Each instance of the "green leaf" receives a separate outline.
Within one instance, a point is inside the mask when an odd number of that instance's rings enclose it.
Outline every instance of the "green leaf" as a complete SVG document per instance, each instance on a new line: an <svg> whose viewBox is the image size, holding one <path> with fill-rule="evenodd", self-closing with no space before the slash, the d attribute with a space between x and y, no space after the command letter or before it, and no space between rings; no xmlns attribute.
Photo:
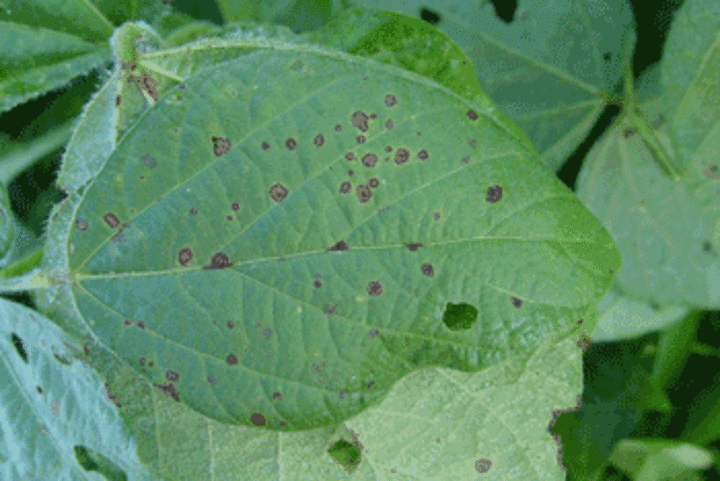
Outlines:
<svg viewBox="0 0 720 481"><path fill-rule="evenodd" d="M313 46L252 38L254 53L201 70L159 96L119 142L102 169L83 192L63 235L48 235L49 260L70 283L78 313L76 326L84 323L103 344L167 395L215 421L291 431L336 424L379 402L398 379L424 366L442 366L473 373L511 356L510 343L519 352L531 349L545 338L575 328L579 316L606 291L620 260L608 235L567 188L537 161L493 112L417 75L369 60ZM443 314L450 304L469 304L479 313L470 326L451 326ZM173 50L137 56L139 66L155 61L155 71L173 75ZM52 245L58 242L69 247L64 265Z"/></svg>
<svg viewBox="0 0 720 481"><path fill-rule="evenodd" d="M720 75L720 3L713 0L687 0L676 13L664 48L661 63L661 82L664 89L664 101L671 114L668 131L677 156L678 165L690 170L702 171L716 182L720 176L718 172L717 153L720 148L720 140L715 133L720 123L720 87L717 80Z"/></svg>
<svg viewBox="0 0 720 481"><path fill-rule="evenodd" d="M346 0L216 0L221 13L226 23L243 22L251 21L259 23L284 25L297 33L315 30L328 22L331 17L340 13L351 5L351 1Z"/></svg>
<svg viewBox="0 0 720 481"><path fill-rule="evenodd" d="M694 471L706 469L712 465L712 455L700 446L696 446L676 440L654 439L624 439L617 444L611 458L611 462L638 481L699 481L703 478L692 472Z"/></svg>
<svg viewBox="0 0 720 481"><path fill-rule="evenodd" d="M423 0L388 2L381 0L352 0L355 5L398 11L420 19L420 11L429 11L441 16L437 27L461 47L471 59L481 86L500 110L522 129L542 156L543 162L556 172L567 158L586 137L604 108L607 99L622 76L623 54L634 41L634 27L632 13L626 0L615 0L606 2L565 0L549 0L519 3L514 19L510 25L498 18L490 2L470 2L463 0L436 1L430 6Z"/></svg>
<svg viewBox="0 0 720 481"><path fill-rule="evenodd" d="M16 232L16 222L11 209L10 202L5 184L0 183L0 266L5 264L4 259L9 253L15 240Z"/></svg>
<svg viewBox="0 0 720 481"><path fill-rule="evenodd" d="M79 362L72 362L74 345L60 330L44 317L25 307L0 298L0 384L4 387L0 408L10 415L4 417L0 443L0 479L100 479L87 472L76 462L75 447L86 446L135 479L153 479L135 456L136 445L118 415L118 411L103 392L103 387L96 373L89 367Z"/></svg>
<svg viewBox="0 0 720 481"><path fill-rule="evenodd" d="M674 182L662 173L642 139L643 132L636 132L628 117L623 116L590 151L576 182L577 195L610 232L622 254L623 264L613 287L619 295L625 295L634 300L658 306L680 306L713 309L720 307L720 261L718 254L720 244L713 237L713 229L717 222L717 213L710 207L704 207L693 195L685 182ZM670 142L662 126L653 133L667 149Z"/></svg>

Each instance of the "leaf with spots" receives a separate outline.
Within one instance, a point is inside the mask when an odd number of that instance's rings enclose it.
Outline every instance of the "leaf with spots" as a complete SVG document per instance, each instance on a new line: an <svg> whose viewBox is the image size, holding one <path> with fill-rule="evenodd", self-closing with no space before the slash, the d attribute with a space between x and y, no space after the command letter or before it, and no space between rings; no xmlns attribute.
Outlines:
<svg viewBox="0 0 720 481"><path fill-rule="evenodd" d="M218 422L292 431L337 424L380 402L398 380L422 367L437 366L468 372L483 370L510 356L509 342L520 352L532 350L542 339L578 329L574 319L605 292L620 261L609 236L567 188L548 171L486 102L473 102L420 75L369 59L311 45L274 41L270 47L198 71L159 94L116 145L103 166L86 188L66 201L72 213L49 239L46 268L58 274L78 313L64 321L76 336L91 335L166 397ZM456 322L444 314L450 304L473 306L475 318ZM270 402L272 392L282 392L282 403Z"/></svg>
<svg viewBox="0 0 720 481"><path fill-rule="evenodd" d="M137 444L118 412L117 406L94 370L73 358L80 348L47 318L28 308L0 298L0 383L2 390L0 409L5 413L0 441L0 479L7 480L33 479L100 479L96 475L88 471L79 463L78 450L88 450L107 467L124 475L125 479L156 480L141 464L136 452ZM104 474L108 471L94 469Z"/></svg>
<svg viewBox="0 0 720 481"><path fill-rule="evenodd" d="M440 17L436 27L459 45L472 62L476 77L485 92L499 109L522 130L542 156L543 162L556 172L587 136L605 107L608 97L622 77L622 68L626 54L635 45L635 30L632 11L627 0L546 0L518 2L514 17L509 24L498 17L491 2L473 2L465 0L443 0L432 2L432 10ZM422 11L429 6L427 0L405 0L401 2L388 2L384 0L352 0L353 5L395 11L419 19Z"/></svg>

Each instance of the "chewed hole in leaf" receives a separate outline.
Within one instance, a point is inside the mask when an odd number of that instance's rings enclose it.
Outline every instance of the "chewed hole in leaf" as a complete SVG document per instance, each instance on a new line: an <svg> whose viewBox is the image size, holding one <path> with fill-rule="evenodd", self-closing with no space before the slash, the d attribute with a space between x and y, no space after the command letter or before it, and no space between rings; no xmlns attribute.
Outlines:
<svg viewBox="0 0 720 481"><path fill-rule="evenodd" d="M340 439L331 445L327 453L337 462L341 465L350 473L359 465L361 458L361 446L355 443L351 443L344 439Z"/></svg>
<svg viewBox="0 0 720 481"><path fill-rule="evenodd" d="M26 350L25 350L22 339L13 332L11 335L11 340L14 347L18 354L26 364L28 362Z"/></svg>
<svg viewBox="0 0 720 481"><path fill-rule="evenodd" d="M467 303L460 303L458 304L448 303L443 314L443 322L450 331L461 331L468 330L476 323L478 316L478 309Z"/></svg>

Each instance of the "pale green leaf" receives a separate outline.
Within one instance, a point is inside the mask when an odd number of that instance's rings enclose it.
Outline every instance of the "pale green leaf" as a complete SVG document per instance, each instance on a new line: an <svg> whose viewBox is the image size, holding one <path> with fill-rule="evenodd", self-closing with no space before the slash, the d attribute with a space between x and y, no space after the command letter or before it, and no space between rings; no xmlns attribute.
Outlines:
<svg viewBox="0 0 720 481"><path fill-rule="evenodd" d="M79 361L72 361L74 345L56 326L42 316L21 305L0 298L0 383L3 387L0 399L0 408L4 413L0 435L0 479L97 480L104 479L96 474L83 470L76 460L74 448L78 446L88 447L109 460L135 480L154 479L136 457L136 445L119 417L117 409L105 395L102 383L94 371Z"/></svg>
<svg viewBox="0 0 720 481"><path fill-rule="evenodd" d="M329 21L331 17L340 13L352 4L350 0L215 0L226 23L245 22L250 21L265 24L274 24L286 26L296 33L305 32L317 29Z"/></svg>

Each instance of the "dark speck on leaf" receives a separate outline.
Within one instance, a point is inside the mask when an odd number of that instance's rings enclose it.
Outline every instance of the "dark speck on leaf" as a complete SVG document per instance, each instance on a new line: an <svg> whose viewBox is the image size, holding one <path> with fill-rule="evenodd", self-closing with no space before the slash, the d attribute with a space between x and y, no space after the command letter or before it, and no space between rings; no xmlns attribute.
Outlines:
<svg viewBox="0 0 720 481"><path fill-rule="evenodd" d="M390 146L386 146L385 149L386 152L390 152L392 151L392 147Z"/></svg>
<svg viewBox="0 0 720 481"><path fill-rule="evenodd" d="M318 134L315 138L314 141L314 145L319 148L320 147L324 144L324 138L322 134Z"/></svg>
<svg viewBox="0 0 720 481"><path fill-rule="evenodd" d="M214 384L215 379L211 376L208 375L206 379L209 384Z"/></svg>
<svg viewBox="0 0 720 481"><path fill-rule="evenodd" d="M318 289L322 287L322 281L321 283L320 279L315 279L314 282L314 287Z"/></svg>
<svg viewBox="0 0 720 481"><path fill-rule="evenodd" d="M235 324L231 321L227 321L227 325L226 323L228 329L233 329L234 325Z"/></svg>
<svg viewBox="0 0 720 481"><path fill-rule="evenodd" d="M132 323L129 319L125 318L124 321L124 326L128 326L132 324Z"/></svg>
<svg viewBox="0 0 720 481"><path fill-rule="evenodd" d="M213 153L214 151L215 156L219 157L227 153L231 150L231 144L229 140L219 137L211 137L214 145Z"/></svg>
<svg viewBox="0 0 720 481"><path fill-rule="evenodd" d="M494 185L490 187L489 186L487 191L486 200L489 203L495 203L502 199L502 187L498 185Z"/></svg>
<svg viewBox="0 0 720 481"><path fill-rule="evenodd" d="M267 142L263 142L261 145L262 150L268 150L270 147L269 143Z"/></svg>
<svg viewBox="0 0 720 481"><path fill-rule="evenodd" d="M352 170L348 170L347 174L349 175L347 176L351 176L354 175L354 171Z"/></svg>
<svg viewBox="0 0 720 481"><path fill-rule="evenodd" d="M357 137L356 140L358 144L362 144L366 142L366 137L363 135L361 135Z"/></svg>
<svg viewBox="0 0 720 481"><path fill-rule="evenodd" d="M184 247L184 248L180 250L178 257L178 262L179 262L181 266L187 266L192 259L193 255L193 253L192 249L188 247Z"/></svg>
<svg viewBox="0 0 720 481"><path fill-rule="evenodd" d="M297 144L296 140L292 138L288 138L285 143L286 147L290 150L294 150L296 148Z"/></svg>
<svg viewBox="0 0 720 481"><path fill-rule="evenodd" d="M371 168L375 166L376 165L378 161L378 157L377 155L372 153L368 153L363 156L361 161L364 166Z"/></svg>
<svg viewBox="0 0 720 481"><path fill-rule="evenodd" d="M226 363L229 365L236 365L238 364L238 360L236 356L235 355L231 353L226 357Z"/></svg>
<svg viewBox="0 0 720 481"><path fill-rule="evenodd" d="M335 127L335 131L338 132L340 132L342 129L341 125L339 124L338 123Z"/></svg>
<svg viewBox="0 0 720 481"><path fill-rule="evenodd" d="M103 216L103 218L108 226L112 228L117 228L120 224L120 223L116 215L112 213L108 213Z"/></svg>
<svg viewBox="0 0 720 481"><path fill-rule="evenodd" d="M344 251L349 249L349 247L344 240L341 240L329 248L328 251Z"/></svg>
<svg viewBox="0 0 720 481"><path fill-rule="evenodd" d="M179 394L178 392L172 383L167 383L169 384L163 385L154 384L155 387L161 390L167 395L173 399L178 402L180 401Z"/></svg>
<svg viewBox="0 0 720 481"><path fill-rule="evenodd" d="M143 321L138 321L136 324L138 328L144 330L146 329Z"/></svg>
<svg viewBox="0 0 720 481"><path fill-rule="evenodd" d="M492 464L490 460L485 458L480 459L476 460L475 466L476 470L477 471L482 474L486 473L490 470L491 464Z"/></svg>
<svg viewBox="0 0 720 481"><path fill-rule="evenodd" d="M421 272L428 277L433 277L434 275L434 271L433 266L429 263L424 263L421 267Z"/></svg>
<svg viewBox="0 0 720 481"><path fill-rule="evenodd" d="M345 156L346 160L350 161L354 161L356 159L354 155L355 154L348 152Z"/></svg>
<svg viewBox="0 0 720 481"><path fill-rule="evenodd" d="M397 102L396 96L392 94L389 94L385 96L384 101L387 107L393 107Z"/></svg>
<svg viewBox="0 0 720 481"><path fill-rule="evenodd" d="M264 328L262 332L262 334L265 339L269 339L272 335L272 329L270 328Z"/></svg>
<svg viewBox="0 0 720 481"><path fill-rule="evenodd" d="M352 187L351 183L349 181L345 181L341 184L340 189L340 193L345 194L346 194L351 191Z"/></svg>
<svg viewBox="0 0 720 481"><path fill-rule="evenodd" d="M370 115L370 119L376 119L377 117L378 116L374 113L371 113Z"/></svg>
<svg viewBox="0 0 720 481"><path fill-rule="evenodd" d="M368 180L368 186L372 188L377 188L379 184L379 180L376 178L372 178Z"/></svg>
<svg viewBox="0 0 720 481"><path fill-rule="evenodd" d="M351 119L351 125L359 130L364 133L368 130L368 117L365 113L360 111L357 111L352 114Z"/></svg>
<svg viewBox="0 0 720 481"><path fill-rule="evenodd" d="M394 124L392 120L387 120L385 123L385 128L389 130L393 128Z"/></svg>
<svg viewBox="0 0 720 481"><path fill-rule="evenodd" d="M240 208L239 203L235 202L233 203L232 203L231 207L233 211L238 211Z"/></svg>
<svg viewBox="0 0 720 481"><path fill-rule="evenodd" d="M410 155L408 150L404 148L398 148L395 154L394 158L395 164L399 165L409 160Z"/></svg>
<svg viewBox="0 0 720 481"><path fill-rule="evenodd" d="M373 329L369 331L368 336L371 338L376 338L379 333L380 332L376 329Z"/></svg>
<svg viewBox="0 0 720 481"><path fill-rule="evenodd" d="M478 119L478 116L476 112L472 110L468 110L467 115L467 116L470 120L474 120Z"/></svg>
<svg viewBox="0 0 720 481"><path fill-rule="evenodd" d="M440 217L440 216L439 212L435 212L433 215L434 220L438 220Z"/></svg>
<svg viewBox="0 0 720 481"><path fill-rule="evenodd" d="M426 150L420 150L418 154L418 158L422 160L426 160L428 158L428 154Z"/></svg>
<svg viewBox="0 0 720 481"><path fill-rule="evenodd" d="M518 298L513 296L511 299L514 306L514 307L518 308L521 307L522 303L522 301Z"/></svg>
<svg viewBox="0 0 720 481"><path fill-rule="evenodd" d="M197 214L198 212L196 208L191 208L189 212L189 214L193 216Z"/></svg>
<svg viewBox="0 0 720 481"><path fill-rule="evenodd" d="M364 203L368 202L372 195L370 188L366 185L361 184L356 187L356 192L358 199L360 203Z"/></svg>
<svg viewBox="0 0 720 481"><path fill-rule="evenodd" d="M179 378L179 373L178 373L174 371L167 371L165 374L165 376L168 380L173 381L177 381Z"/></svg>
<svg viewBox="0 0 720 481"><path fill-rule="evenodd" d="M76 229L79 230L83 231L87 229L87 224L84 220L80 219L76 219L75 224Z"/></svg>
<svg viewBox="0 0 720 481"><path fill-rule="evenodd" d="M369 296L379 296L382 292L382 288L381 284L377 281L373 281L368 284L366 290Z"/></svg>
<svg viewBox="0 0 720 481"><path fill-rule="evenodd" d="M266 421L263 415L259 413L253 413L250 418L253 425L257 426L261 426L265 425Z"/></svg>
<svg viewBox="0 0 720 481"><path fill-rule="evenodd" d="M117 95L115 99L115 105L116 107L120 106L122 99L121 95Z"/></svg>
<svg viewBox="0 0 720 481"><path fill-rule="evenodd" d="M219 252L214 254L211 260L211 265L203 267L203 269L223 269L234 265L229 261L229 257L225 253Z"/></svg>
<svg viewBox="0 0 720 481"><path fill-rule="evenodd" d="M418 248L423 246L423 244L419 243L411 243L406 245L408 249L412 252L414 252L418 250Z"/></svg>
<svg viewBox="0 0 720 481"><path fill-rule="evenodd" d="M274 392L272 396L274 400L282 400L282 394L279 392Z"/></svg>
<svg viewBox="0 0 720 481"><path fill-rule="evenodd" d="M288 190L281 184L277 183L272 186L269 192L271 199L277 203L279 203L288 196Z"/></svg>

